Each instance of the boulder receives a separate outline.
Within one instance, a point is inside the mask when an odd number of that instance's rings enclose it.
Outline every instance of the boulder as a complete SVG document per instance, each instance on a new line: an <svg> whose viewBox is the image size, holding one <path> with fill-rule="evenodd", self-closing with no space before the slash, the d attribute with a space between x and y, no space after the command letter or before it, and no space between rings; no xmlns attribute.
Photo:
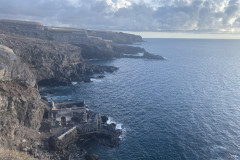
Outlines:
<svg viewBox="0 0 240 160"><path fill-rule="evenodd" d="M90 77L86 77L82 80L86 83L88 83L93 82Z"/></svg>
<svg viewBox="0 0 240 160"><path fill-rule="evenodd" d="M104 75L99 75L97 78L101 79L105 77Z"/></svg>
<svg viewBox="0 0 240 160"><path fill-rule="evenodd" d="M101 116L103 124L104 122L105 124L108 120L108 117L106 115L102 115L104 116Z"/></svg>
<svg viewBox="0 0 240 160"><path fill-rule="evenodd" d="M21 62L20 58L13 52L13 50L4 45L0 45L0 80L3 81L7 81L16 80L21 81L25 83L27 83L33 87L37 84L36 83L35 77L27 65Z"/></svg>
<svg viewBox="0 0 240 160"><path fill-rule="evenodd" d="M39 129L40 132L51 132L51 130L53 127L51 121L45 120L43 120L41 124L41 127Z"/></svg>
<svg viewBox="0 0 240 160"><path fill-rule="evenodd" d="M95 154L86 154L85 157L86 160L98 160L99 158L99 156Z"/></svg>

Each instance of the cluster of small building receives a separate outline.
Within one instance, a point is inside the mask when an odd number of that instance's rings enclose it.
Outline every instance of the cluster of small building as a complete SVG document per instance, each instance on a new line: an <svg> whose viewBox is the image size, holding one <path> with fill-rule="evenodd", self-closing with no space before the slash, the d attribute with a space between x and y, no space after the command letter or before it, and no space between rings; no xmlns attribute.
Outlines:
<svg viewBox="0 0 240 160"><path fill-rule="evenodd" d="M51 108L49 112L49 118L54 122L60 123L59 127L56 127L56 128L53 134L49 139L49 143L52 149L56 150L60 150L75 142L82 136L83 136L100 132L102 128L103 124L102 119L100 114L91 111L86 108L85 101L81 102L71 102L57 103L51 102Z"/></svg>

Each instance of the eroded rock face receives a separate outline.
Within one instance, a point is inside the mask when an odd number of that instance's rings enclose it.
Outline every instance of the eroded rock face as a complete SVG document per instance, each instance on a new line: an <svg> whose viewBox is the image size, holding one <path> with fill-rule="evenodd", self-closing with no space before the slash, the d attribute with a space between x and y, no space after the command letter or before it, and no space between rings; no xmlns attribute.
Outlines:
<svg viewBox="0 0 240 160"><path fill-rule="evenodd" d="M131 44L137 42L142 42L143 40L141 36L130 34L119 32L105 31L101 31L87 30L87 33L89 36L100 37L106 40L110 40L115 43L126 44Z"/></svg>
<svg viewBox="0 0 240 160"><path fill-rule="evenodd" d="M20 83L16 81L7 81L5 82L1 82L0 85L0 112L3 113L3 112L10 113L17 119L20 125L23 125L33 129L38 129L40 126L40 122L42 121L43 115L43 111L46 106L41 97L39 94L38 90L30 86L23 83Z"/></svg>
<svg viewBox="0 0 240 160"><path fill-rule="evenodd" d="M16 81L5 81L0 83L0 115L1 119L0 120L0 145L9 145L10 141L12 143L15 137L14 138L15 129L20 127L25 126L31 129L38 130L40 126L43 116L44 109L46 105L41 98L39 94L37 89L32 87L29 85Z"/></svg>
<svg viewBox="0 0 240 160"><path fill-rule="evenodd" d="M117 69L114 67L110 67L98 66L85 62L82 56L81 52L81 48L70 44L61 43L45 40L24 37L20 36L0 35L0 41L5 45L14 50L15 54L20 57L22 61L28 65L35 76L37 81L39 84L46 85L63 85L71 82L80 80L82 78L81 75L86 74L90 74L102 72L107 71L109 73Z"/></svg>
<svg viewBox="0 0 240 160"><path fill-rule="evenodd" d="M9 20L0 20L0 34L15 35L23 36L25 37L34 38L61 43L66 43L81 47L82 49L82 54L83 58L88 59L105 59L118 58L122 56L122 53L114 51L114 43L128 44L137 42L141 42L143 41L141 36L133 35L120 32L104 31L99 31L79 29L70 28L56 27L50 27L44 26L40 23L36 22L23 21Z"/></svg>
<svg viewBox="0 0 240 160"><path fill-rule="evenodd" d="M0 80L3 81L9 81L14 79L15 80L23 81L31 85L31 86L35 86L36 83L34 75L32 73L27 65L21 62L20 58L16 56L12 49L9 48L3 45L0 45Z"/></svg>
<svg viewBox="0 0 240 160"><path fill-rule="evenodd" d="M44 108L47 107L41 98L37 89L35 88L36 82L35 78L31 71L27 65L21 62L20 57L16 56L12 49L2 45L0 45L0 118L0 146L13 146L16 139L15 133L16 129L22 126L26 126L28 128L37 131L40 126L43 116Z"/></svg>
<svg viewBox="0 0 240 160"><path fill-rule="evenodd" d="M86 154L85 157L86 160L98 160L99 158L99 156L95 154Z"/></svg>

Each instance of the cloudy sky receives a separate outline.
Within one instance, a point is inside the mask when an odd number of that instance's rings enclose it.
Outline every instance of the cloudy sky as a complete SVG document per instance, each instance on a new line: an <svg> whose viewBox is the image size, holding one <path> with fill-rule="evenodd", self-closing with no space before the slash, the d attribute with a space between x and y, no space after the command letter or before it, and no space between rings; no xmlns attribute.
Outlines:
<svg viewBox="0 0 240 160"><path fill-rule="evenodd" d="M225 33L236 34L240 33L240 0L0 0L0 19L12 19L29 20L42 21L45 25L62 26L67 26L90 29L133 31L169 32L198 33Z"/></svg>

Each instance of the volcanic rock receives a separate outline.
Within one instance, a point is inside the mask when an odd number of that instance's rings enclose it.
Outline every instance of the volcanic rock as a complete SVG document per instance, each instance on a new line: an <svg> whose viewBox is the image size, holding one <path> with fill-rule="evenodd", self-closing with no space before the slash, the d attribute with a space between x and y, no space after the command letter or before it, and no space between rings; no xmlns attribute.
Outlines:
<svg viewBox="0 0 240 160"><path fill-rule="evenodd" d="M99 158L99 156L95 154L86 154L85 157L86 160L98 160Z"/></svg>
<svg viewBox="0 0 240 160"><path fill-rule="evenodd" d="M102 118L102 121L104 123L106 123L108 121L108 117L105 115L100 117Z"/></svg>

